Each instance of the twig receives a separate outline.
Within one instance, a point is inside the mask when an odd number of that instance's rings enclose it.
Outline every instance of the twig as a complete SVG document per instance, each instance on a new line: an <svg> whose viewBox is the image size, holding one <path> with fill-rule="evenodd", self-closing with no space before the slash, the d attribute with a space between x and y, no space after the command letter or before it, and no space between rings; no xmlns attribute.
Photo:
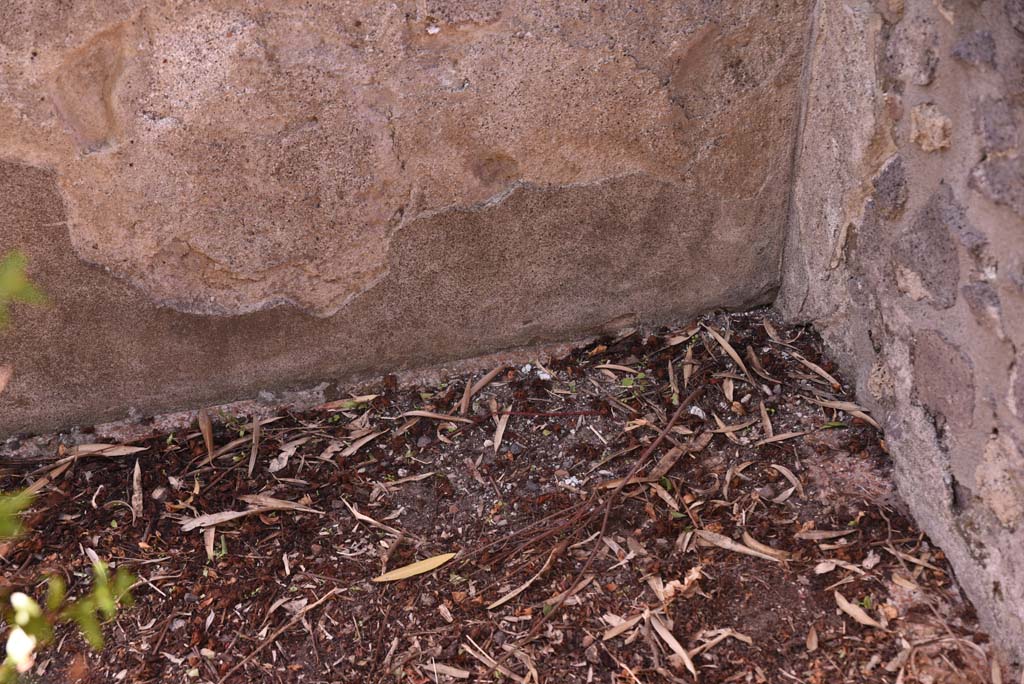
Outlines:
<svg viewBox="0 0 1024 684"><path fill-rule="evenodd" d="M609 496L605 506L598 538L605 536L611 512L623 489L643 467L674 425L690 405L702 396L706 388L705 384L700 384L681 402L666 425L659 433L658 437L643 451L627 474ZM539 635L542 628L558 613L565 601L572 592L564 592L541 617L527 635L518 641L518 647L524 646ZM582 568L569 586L574 587L587 575L600 550L600 545L595 545ZM491 676L510 656L511 652L505 652L496 662L485 675L485 679Z"/></svg>
<svg viewBox="0 0 1024 684"><path fill-rule="evenodd" d="M342 590L336 587L325 594L322 598L311 604L305 607L300 611L290 620L267 637L257 647L238 663L229 670L218 682L218 684L223 684L227 679L250 661L260 652L274 641L283 633L298 623L305 614L317 607Z"/></svg>

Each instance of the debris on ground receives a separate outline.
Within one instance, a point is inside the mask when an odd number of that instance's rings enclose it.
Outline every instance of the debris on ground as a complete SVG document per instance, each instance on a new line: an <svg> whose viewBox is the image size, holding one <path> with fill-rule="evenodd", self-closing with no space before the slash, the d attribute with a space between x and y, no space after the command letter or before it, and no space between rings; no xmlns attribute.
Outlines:
<svg viewBox="0 0 1024 684"><path fill-rule="evenodd" d="M0 547L0 592L38 592L42 578L59 573L72 594L88 586L92 555L136 574L135 604L105 626L106 647L97 654L69 627L41 654L29 682L461 682L465 681L568 682L988 682L999 676L987 639L956 586L945 559L906 515L892 485L892 465L873 417L857 404L810 328L785 328L765 313L709 316L688 326L603 339L562 357L451 378L435 386L400 387L393 376L308 412L283 411L271 417L200 414L194 427L125 444L78 444L31 471L6 464L2 489L30 486L38 497L25 522L33 532Z"/></svg>

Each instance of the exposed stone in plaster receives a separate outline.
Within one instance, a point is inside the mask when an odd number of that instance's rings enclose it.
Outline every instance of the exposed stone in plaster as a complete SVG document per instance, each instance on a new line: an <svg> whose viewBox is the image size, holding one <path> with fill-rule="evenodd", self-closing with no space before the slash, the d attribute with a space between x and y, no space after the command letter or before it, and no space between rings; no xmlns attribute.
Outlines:
<svg viewBox="0 0 1024 684"><path fill-rule="evenodd" d="M941 421L948 421L951 430L960 431L970 427L975 400L974 375L970 360L962 351L947 341L936 331L924 331L915 338L912 354L915 381L914 386L917 400Z"/></svg>
<svg viewBox="0 0 1024 684"><path fill-rule="evenodd" d="M962 61L974 66L985 65L994 68L996 57L996 50L994 38L990 31L974 31L958 40L952 49L953 56Z"/></svg>
<svg viewBox="0 0 1024 684"><path fill-rule="evenodd" d="M951 120L946 116L932 103L925 103L915 106L911 112L911 140L926 152L932 152L948 148L951 144L952 126Z"/></svg>
<svg viewBox="0 0 1024 684"><path fill-rule="evenodd" d="M1019 216L1024 217L1024 157L991 157L981 162L970 173L970 186L996 204L1007 207Z"/></svg>
<svg viewBox="0 0 1024 684"><path fill-rule="evenodd" d="M1015 530L1024 518L1024 457L1015 443L1004 435L994 435L986 445L981 461L976 470L975 481L977 492L982 500L993 512L1003 526Z"/></svg>
<svg viewBox="0 0 1024 684"><path fill-rule="evenodd" d="M952 306L956 299L960 270L956 246L953 237L954 226L959 224L963 211L956 203L948 186L944 186L935 193L904 230L894 244L893 255L902 290L916 300L926 299L936 307L945 308Z"/></svg>

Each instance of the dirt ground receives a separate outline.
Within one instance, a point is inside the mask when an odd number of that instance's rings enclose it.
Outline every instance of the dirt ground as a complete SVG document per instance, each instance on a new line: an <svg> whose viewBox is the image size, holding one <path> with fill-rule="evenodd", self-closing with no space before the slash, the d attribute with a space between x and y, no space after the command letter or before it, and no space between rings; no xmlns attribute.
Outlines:
<svg viewBox="0 0 1024 684"><path fill-rule="evenodd" d="M187 430L149 435L132 449L66 445L45 465L0 457L3 490L37 482L41 492L27 518L31 533L0 546L0 593L19 590L40 596L46 575L60 573L73 594L85 592L91 579L89 553L136 574L135 604L105 626L106 646L93 653L73 628L63 628L24 680L34 682L633 682L842 682L967 683L992 681L994 666L987 637L958 590L943 556L906 515L892 485L890 457L871 417L855 404L811 329L783 329L762 313L708 317L680 329L640 332L600 341L559 358L458 377L433 386L400 386L391 376L317 409L262 418L214 414ZM420 560L436 568L392 581L383 573L411 574Z"/></svg>

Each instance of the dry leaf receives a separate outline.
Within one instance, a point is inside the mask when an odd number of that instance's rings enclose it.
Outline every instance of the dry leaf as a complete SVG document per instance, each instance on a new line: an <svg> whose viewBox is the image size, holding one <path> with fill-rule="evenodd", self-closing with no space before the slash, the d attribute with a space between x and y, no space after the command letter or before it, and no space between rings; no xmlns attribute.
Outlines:
<svg viewBox="0 0 1024 684"><path fill-rule="evenodd" d="M255 464L259 449L261 432L261 422L254 416L251 434L252 446L251 448L247 471L248 476L251 478L254 471Z"/></svg>
<svg viewBox="0 0 1024 684"><path fill-rule="evenodd" d="M215 526L209 526L203 531L204 545L208 560L212 561L215 556L215 544L216 530Z"/></svg>
<svg viewBox="0 0 1024 684"><path fill-rule="evenodd" d="M783 441L807 434L804 430L799 432L789 432L776 435L763 439L755 443L754 446L759 446Z"/></svg>
<svg viewBox="0 0 1024 684"><path fill-rule="evenodd" d="M268 466L268 472L273 473L278 472L286 467L289 461L290 457L294 455L299 447L309 441L312 437L304 437L292 441L282 446L279 454L272 460Z"/></svg>
<svg viewBox="0 0 1024 684"><path fill-rule="evenodd" d="M841 610L860 624L880 629L884 629L880 623L868 615L864 609L857 605L851 603L838 591L834 591L835 601Z"/></svg>
<svg viewBox="0 0 1024 684"><path fill-rule="evenodd" d="M689 381L692 375L694 365L693 356L693 348L691 345L687 350L685 357L683 366L684 388L688 388Z"/></svg>
<svg viewBox="0 0 1024 684"><path fill-rule="evenodd" d="M212 422L206 409L204 408L198 411L197 417L197 421L201 431L207 451L207 458L205 463L209 463L213 461L215 457L215 452Z"/></svg>
<svg viewBox="0 0 1024 684"><path fill-rule="evenodd" d="M367 395L360 395L334 401L328 402L317 407L318 409L327 411L346 410L350 410L364 404L368 404L379 396L375 394L369 394Z"/></svg>
<svg viewBox="0 0 1024 684"><path fill-rule="evenodd" d="M272 497L262 494L254 494L250 495L242 495L237 498L253 506L258 506L278 510L293 510L295 511L323 515L323 512L314 509L299 503Z"/></svg>
<svg viewBox="0 0 1024 684"><path fill-rule="evenodd" d="M413 410L402 414L402 417L418 417L439 420L465 423L473 425L474 421L470 419L452 415L443 414L421 410Z"/></svg>
<svg viewBox="0 0 1024 684"><path fill-rule="evenodd" d="M487 606L488 610L493 610L514 598L526 590L530 585L545 573L551 565L554 559L564 551L567 543L563 542L553 548L544 564L537 573L521 585Z"/></svg>
<svg viewBox="0 0 1024 684"><path fill-rule="evenodd" d="M762 400L759 404L759 411L762 423L763 429L767 439L770 439L774 437L774 430L765 406ZM761 441L757 445L765 442Z"/></svg>
<svg viewBox="0 0 1024 684"><path fill-rule="evenodd" d="M611 628L605 631L602 637L602 640L607 641L616 637L628 631L644 618L644 614L641 613L612 626Z"/></svg>
<svg viewBox="0 0 1024 684"><path fill-rule="evenodd" d="M791 470L786 467L779 464L772 464L769 466L782 474L798 492L800 496L805 495L802 486L799 480Z"/></svg>
<svg viewBox="0 0 1024 684"><path fill-rule="evenodd" d="M835 409L847 413L868 423L877 429L881 429L880 425L871 417L868 414L866 409L852 402L841 401L823 400L811 397L803 397L808 401L823 407Z"/></svg>
<svg viewBox="0 0 1024 684"><path fill-rule="evenodd" d="M748 379L751 385L757 387L750 374L745 364L735 350L719 333L709 326L705 325L703 326L736 364Z"/></svg>
<svg viewBox="0 0 1024 684"><path fill-rule="evenodd" d="M0 393L2 393L9 382L13 372L13 368L8 365L0 365Z"/></svg>
<svg viewBox="0 0 1024 684"><path fill-rule="evenodd" d="M143 513L143 502L142 479L141 469L139 460L137 459L134 466L132 482L131 508L133 525L137 519L142 517Z"/></svg>
<svg viewBox="0 0 1024 684"><path fill-rule="evenodd" d="M428 558L396 569L372 579L375 582L388 582L401 580L429 572L441 566L455 557L456 553L447 553Z"/></svg>
<svg viewBox="0 0 1024 684"><path fill-rule="evenodd" d="M768 545L761 543L751 536L748 532L744 530L742 538L745 545L755 550L783 561L787 560L792 557L790 553L782 550L776 549Z"/></svg>
<svg viewBox="0 0 1024 684"><path fill-rule="evenodd" d="M430 664L422 666L425 671L433 675L437 680L437 675L441 675L457 679L469 679L471 675L469 671L439 663L431 662Z"/></svg>
<svg viewBox="0 0 1024 684"><path fill-rule="evenodd" d="M117 444L81 444L71 448L68 452L68 458L75 458L87 456L102 456L111 457L131 455L147 450L149 447L143 447L129 446Z"/></svg>
<svg viewBox="0 0 1024 684"><path fill-rule="evenodd" d="M802 355L795 351L791 353L798 361L813 372L823 378L829 383L833 390L837 391L841 389L841 383L828 373L824 369L803 357Z"/></svg>
<svg viewBox="0 0 1024 684"><path fill-rule="evenodd" d="M780 559L766 553L751 548L742 544L738 543L727 537L707 530L696 530L695 532L698 537L709 544L731 551L745 554L775 562L781 562Z"/></svg>
<svg viewBox="0 0 1024 684"><path fill-rule="evenodd" d="M805 641L806 649L809 653L815 652L818 648L818 635L815 627L813 624L809 630Z"/></svg>
<svg viewBox="0 0 1024 684"><path fill-rule="evenodd" d="M817 541L832 539L852 534L853 530L805 530L795 534L795 539Z"/></svg>
<svg viewBox="0 0 1024 684"><path fill-rule="evenodd" d="M507 367L502 365L492 370L471 386L467 383L466 390L460 402L459 412L462 416L468 414L472 397L484 388Z"/></svg>
<svg viewBox="0 0 1024 684"><path fill-rule="evenodd" d="M688 652L675 638L659 616L655 615L650 615L650 624L658 635L681 660L691 674L697 679L697 672L693 662Z"/></svg>
<svg viewBox="0 0 1024 684"><path fill-rule="evenodd" d="M355 441L341 452L341 457L346 458L352 456L361 448L381 435L385 434L387 430L382 430L365 436Z"/></svg>
<svg viewBox="0 0 1024 684"><path fill-rule="evenodd" d="M499 419L496 428L493 440L493 447L494 453L498 454L502 440L505 431L510 418L509 413L503 413Z"/></svg>

